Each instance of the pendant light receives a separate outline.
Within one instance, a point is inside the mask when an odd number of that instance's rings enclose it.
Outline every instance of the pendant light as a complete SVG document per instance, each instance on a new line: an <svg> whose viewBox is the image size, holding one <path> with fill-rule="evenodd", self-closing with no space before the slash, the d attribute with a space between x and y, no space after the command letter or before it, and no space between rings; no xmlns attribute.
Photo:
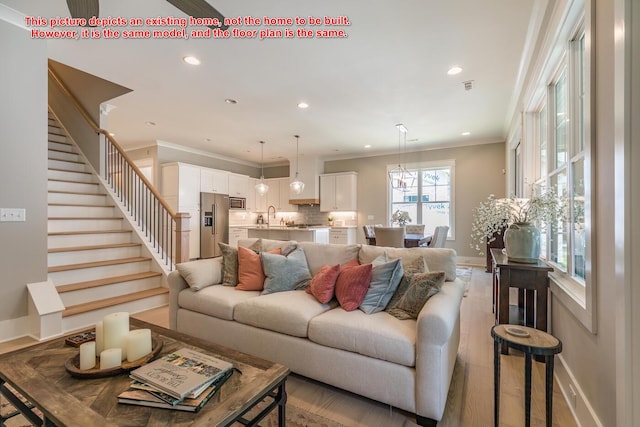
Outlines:
<svg viewBox="0 0 640 427"><path fill-rule="evenodd" d="M298 194L302 193L306 185L299 178L298 168L299 162L299 135L293 135L296 139L296 169L294 181L290 182L290 188L293 193Z"/></svg>
<svg viewBox="0 0 640 427"><path fill-rule="evenodd" d="M403 157L403 151L401 148L402 135L404 135L404 146L406 151L406 135L408 131L406 127L402 124L397 124L396 126L398 130L398 166L390 171L388 173L392 188L396 190L399 190L404 192L411 191L415 181L416 176L401 165L402 155Z"/></svg>
<svg viewBox="0 0 640 427"><path fill-rule="evenodd" d="M268 186L264 181L263 159L264 151L264 146L265 142L263 141L259 141L261 145L261 174L260 181L259 183L255 185L255 189L259 195L263 196L264 195L268 192L269 187Z"/></svg>

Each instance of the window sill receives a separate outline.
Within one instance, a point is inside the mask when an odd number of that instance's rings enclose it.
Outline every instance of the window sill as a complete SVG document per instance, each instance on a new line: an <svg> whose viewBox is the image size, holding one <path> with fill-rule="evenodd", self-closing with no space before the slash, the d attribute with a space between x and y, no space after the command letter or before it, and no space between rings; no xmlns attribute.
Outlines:
<svg viewBox="0 0 640 427"><path fill-rule="evenodd" d="M589 331L594 334L596 333L596 327L595 316L593 312L592 305L588 299L586 286L560 272L550 273L550 288L552 293L563 306Z"/></svg>

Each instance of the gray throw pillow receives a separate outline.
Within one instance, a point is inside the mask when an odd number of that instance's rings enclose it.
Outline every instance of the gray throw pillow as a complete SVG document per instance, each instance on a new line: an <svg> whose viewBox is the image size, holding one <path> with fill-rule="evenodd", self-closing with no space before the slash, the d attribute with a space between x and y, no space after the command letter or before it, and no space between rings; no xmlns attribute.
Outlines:
<svg viewBox="0 0 640 427"><path fill-rule="evenodd" d="M402 264L400 259L389 260L386 253L377 257L372 263L373 264L371 281L364 299L359 307L364 313L371 314L384 310L390 301L402 278L404 273Z"/></svg>
<svg viewBox="0 0 640 427"><path fill-rule="evenodd" d="M417 319L418 315L429 298L439 292L443 285L445 280L445 272L427 272L425 273L417 273L412 275L410 281L409 286L407 290L395 306L387 311L390 315L402 320L409 319Z"/></svg>
<svg viewBox="0 0 640 427"><path fill-rule="evenodd" d="M266 278L264 284L263 295L273 293L298 289L303 289L307 287L312 278L303 248L298 248L287 256L267 253L263 252L260 254L263 268Z"/></svg>

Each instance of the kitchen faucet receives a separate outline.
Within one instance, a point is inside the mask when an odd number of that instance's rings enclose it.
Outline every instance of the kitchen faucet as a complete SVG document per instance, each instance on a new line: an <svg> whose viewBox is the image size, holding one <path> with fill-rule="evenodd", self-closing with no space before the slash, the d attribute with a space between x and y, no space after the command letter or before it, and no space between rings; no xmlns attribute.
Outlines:
<svg viewBox="0 0 640 427"><path fill-rule="evenodd" d="M270 214L272 207L273 209L273 216L274 220L276 217L276 208L272 205L271 204L268 208L267 215L267 226L269 229L270 221Z"/></svg>

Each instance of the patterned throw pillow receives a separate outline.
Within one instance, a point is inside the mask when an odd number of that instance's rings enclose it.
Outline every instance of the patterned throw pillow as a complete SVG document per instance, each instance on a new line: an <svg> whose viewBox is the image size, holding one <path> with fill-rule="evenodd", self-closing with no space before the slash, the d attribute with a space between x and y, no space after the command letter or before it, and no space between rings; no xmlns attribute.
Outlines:
<svg viewBox="0 0 640 427"><path fill-rule="evenodd" d="M306 292L313 295L320 303L325 304L329 302L333 298L336 281L340 273L340 265L337 264L333 266L325 265L315 274L306 290Z"/></svg>
<svg viewBox="0 0 640 427"><path fill-rule="evenodd" d="M407 290L409 286L409 282L412 275L418 273L423 273L429 271L427 267L426 262L423 256L418 256L414 257L401 257L404 274L390 301L387 305L385 311L388 311L395 306Z"/></svg>
<svg viewBox="0 0 640 427"><path fill-rule="evenodd" d="M238 283L238 252L237 248L224 243L219 242L218 244L222 254L222 284L226 286L236 286ZM256 252L262 250L262 241L259 239L247 248L251 249Z"/></svg>
<svg viewBox="0 0 640 427"><path fill-rule="evenodd" d="M372 314L384 310L388 304L397 288L403 276L403 267L400 259L389 260L386 253L377 257L372 263L373 264L371 281L364 299L359 307L362 311L368 314Z"/></svg>
<svg viewBox="0 0 640 427"><path fill-rule="evenodd" d="M358 308L362 302L367 292L372 276L372 264L364 264L346 268L341 271L336 282L335 291L336 298L343 309L347 311L352 311Z"/></svg>
<svg viewBox="0 0 640 427"><path fill-rule="evenodd" d="M401 320L410 319L416 319L419 313L429 298L439 292L443 285L445 280L445 272L427 272L425 273L416 273L411 276L409 286L407 290L394 307L387 310L389 314Z"/></svg>
<svg viewBox="0 0 640 427"><path fill-rule="evenodd" d="M266 276L262 293L264 295L272 293L306 288L312 278L309 269L303 248L297 248L287 256L262 252L260 255L264 272Z"/></svg>
<svg viewBox="0 0 640 427"><path fill-rule="evenodd" d="M251 249L242 247L238 247L238 285L236 286L236 290L254 291L263 290L265 278L261 261L260 254L255 252ZM279 248L269 251L267 253L277 254L281 254L281 249Z"/></svg>

